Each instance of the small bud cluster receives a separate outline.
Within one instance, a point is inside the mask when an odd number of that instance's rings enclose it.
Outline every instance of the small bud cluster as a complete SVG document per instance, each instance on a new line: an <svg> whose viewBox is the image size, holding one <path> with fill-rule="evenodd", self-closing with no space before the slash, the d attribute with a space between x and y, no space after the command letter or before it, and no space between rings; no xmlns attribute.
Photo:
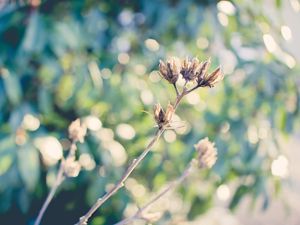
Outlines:
<svg viewBox="0 0 300 225"><path fill-rule="evenodd" d="M170 104L168 104L166 112L164 112L164 111L159 103L154 106L154 118L159 128L161 128L166 125L168 125L171 120L175 110L174 111L174 107Z"/></svg>
<svg viewBox="0 0 300 225"><path fill-rule="evenodd" d="M217 159L217 150L214 145L214 143L210 142L208 138L205 138L201 140L195 145L195 149L197 153L197 160L199 168L211 168L215 163Z"/></svg>
<svg viewBox="0 0 300 225"><path fill-rule="evenodd" d="M73 157L68 157L64 162L64 172L67 177L77 177L81 169L81 166L79 162L77 160L76 162L75 156L71 156Z"/></svg>
<svg viewBox="0 0 300 225"><path fill-rule="evenodd" d="M176 58L172 57L172 58L166 61L166 63L160 60L159 67L159 69L161 76L172 84L175 84L177 81L179 77L180 73L180 66L178 63Z"/></svg>
<svg viewBox="0 0 300 225"><path fill-rule="evenodd" d="M77 119L71 123L68 129L69 133L69 137L75 142L80 141L78 142L82 143L84 142L84 138L86 134L87 130L86 126L81 123L80 120L81 119Z"/></svg>
<svg viewBox="0 0 300 225"><path fill-rule="evenodd" d="M86 134L87 130L86 126L80 122L80 119L77 119L70 124L68 129L69 133L69 137L73 142L71 146L69 154L65 161L63 161L63 168L65 176L70 177L77 177L81 169L81 167L80 163L76 160L75 154L76 148L77 150L76 143L77 142L83 143L84 142L84 138Z"/></svg>
<svg viewBox="0 0 300 225"><path fill-rule="evenodd" d="M186 58L182 60L173 57L165 62L160 61L159 65L159 69L161 76L172 84L176 83L180 75L188 82L192 81L197 83L197 87L213 87L217 83L222 80L224 76L219 67L211 73L207 73L211 63L209 58L207 61L201 62L196 58Z"/></svg>

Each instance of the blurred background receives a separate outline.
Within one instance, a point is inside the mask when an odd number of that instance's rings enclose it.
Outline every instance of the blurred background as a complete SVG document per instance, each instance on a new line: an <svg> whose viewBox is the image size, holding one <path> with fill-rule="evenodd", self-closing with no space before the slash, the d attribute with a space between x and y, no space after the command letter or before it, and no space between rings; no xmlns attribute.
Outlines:
<svg viewBox="0 0 300 225"><path fill-rule="evenodd" d="M212 170L195 173L183 185L153 208L152 212L164 212L154 224L257 225L300 225L300 199L299 153L300 139L299 95L300 87L299 70L300 50L300 4L298 0L236 0L228 1L206 0L132 1L120 0L113 1L79 0L42 0L20 1L0 0L0 225L32 224L55 178L59 161L67 152L69 145L67 127L72 120L81 117L88 128L88 135L84 143L78 145L78 159L83 168L77 177L68 179L63 183L43 218L42 225L74 224L106 189L120 177L130 159L138 155L154 132L154 122L151 114L153 104L159 102L165 106L174 96L174 91L157 73L158 60L170 57L198 56L202 61L212 56L212 68L220 64L225 74L224 82L211 89L202 89L189 95L178 110L176 118L185 121L185 126L166 132L159 143L126 183L126 187L104 205L91 220L90 225L112 224L130 215L164 184L179 176L194 154L193 146L199 139L207 136L217 144L219 159ZM139 221L134 224L145 224Z"/></svg>

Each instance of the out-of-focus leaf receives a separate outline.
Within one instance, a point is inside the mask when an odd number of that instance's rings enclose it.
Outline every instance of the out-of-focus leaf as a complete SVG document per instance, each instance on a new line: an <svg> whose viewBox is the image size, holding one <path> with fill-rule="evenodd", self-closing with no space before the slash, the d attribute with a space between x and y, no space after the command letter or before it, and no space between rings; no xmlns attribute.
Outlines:
<svg viewBox="0 0 300 225"><path fill-rule="evenodd" d="M6 94L9 100L13 105L17 105L20 102L21 98L21 87L18 79L14 73L6 71L8 72L3 76L2 76L4 83Z"/></svg>
<svg viewBox="0 0 300 225"><path fill-rule="evenodd" d="M4 212L9 208L11 204L11 200L13 196L12 197L13 192L12 189L8 189L5 191L0 193L0 199L1 197L0 206L0 212Z"/></svg>
<svg viewBox="0 0 300 225"><path fill-rule="evenodd" d="M276 2L276 6L277 8L281 8L282 6L282 0L275 0Z"/></svg>
<svg viewBox="0 0 300 225"><path fill-rule="evenodd" d="M212 198L210 197L199 197L199 196L194 199L190 210L188 214L188 218L191 220L192 220L198 216L204 213L211 207L212 203Z"/></svg>
<svg viewBox="0 0 300 225"><path fill-rule="evenodd" d="M30 204L30 198L28 192L24 187L23 190L22 188L18 194L18 203L19 207L23 213L26 213L28 211Z"/></svg>
<svg viewBox="0 0 300 225"><path fill-rule="evenodd" d="M36 52L41 51L44 45L45 41L45 33L43 29L42 21L43 19L38 12L39 11L34 11L31 15L29 22L22 45L22 49L27 52Z"/></svg>
<svg viewBox="0 0 300 225"><path fill-rule="evenodd" d="M38 151L32 146L28 144L27 145L20 147L20 148L17 153L18 165L19 171L22 179L25 185L28 190L33 191L36 185L39 178L40 170L39 172L40 167L39 160Z"/></svg>
<svg viewBox="0 0 300 225"><path fill-rule="evenodd" d="M105 218L101 217L103 216L98 216L96 217L95 217L91 223L91 225L101 225L105 224Z"/></svg>
<svg viewBox="0 0 300 225"><path fill-rule="evenodd" d="M6 154L6 155L0 157L0 176L4 174L9 169L12 164L12 162L13 160L11 155L10 154Z"/></svg>
<svg viewBox="0 0 300 225"><path fill-rule="evenodd" d="M240 185L237 189L230 203L229 208L232 210L234 210L239 203L242 198L243 197L252 189L248 186L244 185Z"/></svg>

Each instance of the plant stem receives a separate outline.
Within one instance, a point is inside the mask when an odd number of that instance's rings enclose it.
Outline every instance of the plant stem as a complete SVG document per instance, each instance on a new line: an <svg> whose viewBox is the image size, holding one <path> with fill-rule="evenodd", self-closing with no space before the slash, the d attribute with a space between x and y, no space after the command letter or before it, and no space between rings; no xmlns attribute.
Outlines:
<svg viewBox="0 0 300 225"><path fill-rule="evenodd" d="M164 128L157 130L155 135L153 138L142 153L140 154L138 158L134 159L121 178L113 188L109 191L102 197L97 200L96 202L84 216L80 218L79 222L75 225L86 225L88 220L97 209L120 189L124 186L124 183L131 174L135 168L136 168L149 152L164 131Z"/></svg>
<svg viewBox="0 0 300 225"><path fill-rule="evenodd" d="M154 203L162 197L167 193L173 189L178 185L184 181L190 174L192 166L192 163L189 163L189 164L185 169L181 176L171 183L166 187L157 195L151 200L147 203L141 208L132 216L121 221L115 224L116 225L125 225L133 221L139 219L146 220L148 219L143 217L143 213Z"/></svg>
<svg viewBox="0 0 300 225"><path fill-rule="evenodd" d="M138 158L134 159L127 169L124 173L120 180L116 183L112 189L104 194L101 198L97 199L96 203L94 204L84 216L80 217L78 222L74 225L86 225L89 219L95 212L101 206L120 189L124 186L124 183L134 170L146 156L150 151L151 149L158 140L165 130L165 129L166 128L162 127L157 130L155 135L154 137L141 154ZM184 88L183 92L177 96L175 102L173 106L175 112L176 109L183 97L187 94L185 88Z"/></svg>
<svg viewBox="0 0 300 225"><path fill-rule="evenodd" d="M195 90L200 87L202 86L198 85L192 88L186 92L187 94Z"/></svg>
<svg viewBox="0 0 300 225"><path fill-rule="evenodd" d="M179 94L179 93L176 83L173 84L173 85L175 89L177 97Z"/></svg>
<svg viewBox="0 0 300 225"><path fill-rule="evenodd" d="M42 207L39 212L37 219L35 221L34 225L38 225L40 224L44 214L53 198L58 188L65 178L64 171L64 160L62 160L55 180L54 184L51 189ZM76 147L75 142L72 142L67 158L74 156L76 149Z"/></svg>

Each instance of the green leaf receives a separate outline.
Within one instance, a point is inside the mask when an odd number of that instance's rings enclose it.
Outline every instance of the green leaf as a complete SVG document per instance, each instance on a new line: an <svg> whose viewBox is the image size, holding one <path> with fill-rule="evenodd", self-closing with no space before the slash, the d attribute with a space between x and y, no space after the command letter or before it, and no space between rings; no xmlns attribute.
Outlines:
<svg viewBox="0 0 300 225"><path fill-rule="evenodd" d="M25 146L20 148L17 153L18 163L19 172L24 183L26 187L29 191L33 191L36 185L39 178L39 171L40 167L38 153L36 149L32 146L28 145Z"/></svg>
<svg viewBox="0 0 300 225"><path fill-rule="evenodd" d="M190 210L188 214L188 218L191 220L204 213L212 206L212 198L211 196L207 197L199 197L199 196L195 198L193 202Z"/></svg>
<svg viewBox="0 0 300 225"><path fill-rule="evenodd" d="M43 29L42 19L43 21L43 19L38 12L39 11L34 11L31 15L31 16L29 20L29 25L26 31L25 37L24 37L22 45L23 50L27 51L28 52L36 52L41 51L44 45L45 41L45 33Z"/></svg>
<svg viewBox="0 0 300 225"><path fill-rule="evenodd" d="M0 176L6 173L7 171L11 166L13 161L12 156L11 154L5 154L7 155L1 156L0 161Z"/></svg>
<svg viewBox="0 0 300 225"><path fill-rule="evenodd" d="M276 6L278 9L282 7L282 0L275 0L276 2Z"/></svg>
<svg viewBox="0 0 300 225"><path fill-rule="evenodd" d="M17 199L19 207L23 213L26 213L28 211L30 204L30 197L26 189L24 188L22 188L18 194L18 198Z"/></svg>
<svg viewBox="0 0 300 225"><path fill-rule="evenodd" d="M14 105L16 105L20 103L21 97L21 88L20 83L16 75L12 73L7 71L7 73L3 76L4 85L6 93L7 96L9 101Z"/></svg>
<svg viewBox="0 0 300 225"><path fill-rule="evenodd" d="M229 208L232 210L234 210L237 206L242 198L243 197L252 190L251 189L249 186L244 185L240 185L236 191L230 203Z"/></svg>

